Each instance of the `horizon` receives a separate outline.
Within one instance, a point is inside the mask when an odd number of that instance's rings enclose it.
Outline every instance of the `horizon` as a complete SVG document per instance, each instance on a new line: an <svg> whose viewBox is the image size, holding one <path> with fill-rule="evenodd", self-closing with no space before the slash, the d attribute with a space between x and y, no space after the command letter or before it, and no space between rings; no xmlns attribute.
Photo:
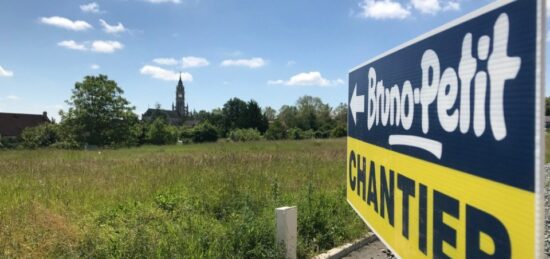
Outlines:
<svg viewBox="0 0 550 259"><path fill-rule="evenodd" d="M348 70L367 60L490 3L491 1L453 0L413 1L383 0L319 1L313 4L305 1L281 1L270 3L249 0L232 3L223 1L191 0L81 1L61 0L55 4L37 1L29 8L29 3L13 2L4 3L3 13L0 17L0 41L4 43L0 53L0 112L40 114L44 111L58 120L58 110L68 110L65 101L69 99L75 82L81 82L85 76L103 74L114 80L124 91L124 96L136 108L135 113L140 115L158 103L164 108L170 108L175 98L175 91L180 71L184 82L189 109L198 111L219 108L230 98L253 99L262 107L270 106L278 111L282 105L293 105L299 97L306 95L318 97L333 107L347 102L347 86Z"/></svg>

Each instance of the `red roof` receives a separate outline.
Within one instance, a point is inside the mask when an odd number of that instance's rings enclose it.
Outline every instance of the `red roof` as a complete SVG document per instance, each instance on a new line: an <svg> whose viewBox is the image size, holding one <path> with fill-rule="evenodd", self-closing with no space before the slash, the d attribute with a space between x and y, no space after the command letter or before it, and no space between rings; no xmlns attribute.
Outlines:
<svg viewBox="0 0 550 259"><path fill-rule="evenodd" d="M30 127L34 127L39 125L43 123L50 122L46 114L39 115L33 114L28 114L6 113L0 113L0 136L19 136L25 128Z"/></svg>

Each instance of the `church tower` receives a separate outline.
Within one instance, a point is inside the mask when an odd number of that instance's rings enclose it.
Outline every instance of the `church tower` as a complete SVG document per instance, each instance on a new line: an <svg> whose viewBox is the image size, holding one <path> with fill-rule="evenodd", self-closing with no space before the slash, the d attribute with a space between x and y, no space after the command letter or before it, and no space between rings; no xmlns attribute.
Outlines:
<svg viewBox="0 0 550 259"><path fill-rule="evenodd" d="M180 117L187 117L187 107L185 104L185 91L184 86L181 79L181 74L180 72L180 76L176 91L176 102L175 109L177 113L178 113Z"/></svg>

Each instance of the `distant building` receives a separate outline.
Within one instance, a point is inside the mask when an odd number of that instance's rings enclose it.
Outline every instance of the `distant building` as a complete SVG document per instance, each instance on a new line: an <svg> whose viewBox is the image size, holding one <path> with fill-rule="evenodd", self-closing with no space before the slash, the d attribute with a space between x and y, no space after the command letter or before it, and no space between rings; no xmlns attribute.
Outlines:
<svg viewBox="0 0 550 259"><path fill-rule="evenodd" d="M0 113L0 137L19 137L25 128L34 127L44 123L51 123L47 116L47 112L43 112L42 115L29 114L7 113Z"/></svg>
<svg viewBox="0 0 550 259"><path fill-rule="evenodd" d="M191 119L189 115L190 115L188 105L185 101L185 89L181 79L181 73L176 89L176 100L175 104L176 105L172 104L172 110L167 110L158 108L149 108L142 116L142 121L151 121L155 118L160 117L166 117L169 123L173 125L186 125L193 126L198 123Z"/></svg>

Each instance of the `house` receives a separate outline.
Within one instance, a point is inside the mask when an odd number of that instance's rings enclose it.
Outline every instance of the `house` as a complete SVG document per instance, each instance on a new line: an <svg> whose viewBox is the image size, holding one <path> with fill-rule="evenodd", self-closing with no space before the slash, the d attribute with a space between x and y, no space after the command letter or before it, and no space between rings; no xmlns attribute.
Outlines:
<svg viewBox="0 0 550 259"><path fill-rule="evenodd" d="M0 113L0 137L4 137L11 138L19 137L25 128L34 127L44 123L49 123L50 121L47 116L47 112L43 112L43 114L30 114L8 113Z"/></svg>

